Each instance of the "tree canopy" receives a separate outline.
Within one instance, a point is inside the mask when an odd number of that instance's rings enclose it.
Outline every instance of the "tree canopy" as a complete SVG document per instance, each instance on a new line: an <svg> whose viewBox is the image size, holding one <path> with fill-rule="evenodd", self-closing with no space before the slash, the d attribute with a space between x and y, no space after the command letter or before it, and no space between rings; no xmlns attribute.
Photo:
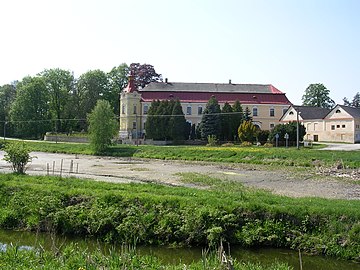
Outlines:
<svg viewBox="0 0 360 270"><path fill-rule="evenodd" d="M360 108L360 94L358 91L354 96L351 102L345 97L343 99L344 105L347 106L353 107L356 108Z"/></svg>
<svg viewBox="0 0 360 270"><path fill-rule="evenodd" d="M315 84L311 84L307 87L303 96L302 95L303 106L312 106L330 109L334 107L335 103L330 97L330 90L327 89L323 84L319 83Z"/></svg>
<svg viewBox="0 0 360 270"><path fill-rule="evenodd" d="M146 64L132 63L130 66L130 74L134 75L134 80L136 87L144 88L146 85L152 82L158 82L162 81L162 75L157 73L152 65Z"/></svg>
<svg viewBox="0 0 360 270"><path fill-rule="evenodd" d="M208 136L211 135L215 135L217 139L218 138L220 137L221 133L221 115L220 117L221 110L217 100L213 95L209 100L203 113L202 119L200 125L201 138L205 140L207 140Z"/></svg>
<svg viewBox="0 0 360 270"><path fill-rule="evenodd" d="M92 111L88 116L89 127L90 141L93 148L96 153L100 153L105 151L110 144L117 131L117 121L115 120L115 116L109 102L105 100L98 100L95 107Z"/></svg>

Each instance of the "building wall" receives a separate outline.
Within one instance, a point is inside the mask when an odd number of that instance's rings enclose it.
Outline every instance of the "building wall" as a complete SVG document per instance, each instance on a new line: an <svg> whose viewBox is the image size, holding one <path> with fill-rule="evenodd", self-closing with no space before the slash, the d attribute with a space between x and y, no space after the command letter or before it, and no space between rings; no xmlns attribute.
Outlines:
<svg viewBox="0 0 360 270"><path fill-rule="evenodd" d="M119 134L120 138L124 138L135 137L139 135L138 132L141 127L141 102L140 104L141 95L136 92L130 93L122 92L120 100L120 130Z"/></svg>
<svg viewBox="0 0 360 270"><path fill-rule="evenodd" d="M248 107L250 111L253 118L253 122L259 126L263 130L271 130L275 125L279 124L279 119L288 108L288 105L254 104L242 104L243 109L245 112L245 108ZM201 121L203 112L204 112L207 103L201 102L185 102L181 103L183 112L185 116L186 120L192 124L198 125ZM152 102L141 102L141 124L142 132L144 132L144 124L146 121L147 116L146 114L145 107L150 108ZM257 116L253 116L254 108L258 109L257 110ZM220 107L222 108L224 104L220 102ZM273 115L272 113L270 117L270 110L273 110ZM234 105L231 102L230 105Z"/></svg>

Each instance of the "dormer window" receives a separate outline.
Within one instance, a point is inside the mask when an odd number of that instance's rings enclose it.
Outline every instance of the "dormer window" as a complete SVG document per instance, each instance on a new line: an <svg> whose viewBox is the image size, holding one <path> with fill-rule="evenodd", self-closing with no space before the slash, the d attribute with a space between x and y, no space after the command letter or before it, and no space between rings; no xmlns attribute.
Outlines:
<svg viewBox="0 0 360 270"><path fill-rule="evenodd" d="M342 112L338 109L334 112L336 113L340 113Z"/></svg>
<svg viewBox="0 0 360 270"><path fill-rule="evenodd" d="M293 115L295 113L292 111L288 113L290 114L288 115Z"/></svg>

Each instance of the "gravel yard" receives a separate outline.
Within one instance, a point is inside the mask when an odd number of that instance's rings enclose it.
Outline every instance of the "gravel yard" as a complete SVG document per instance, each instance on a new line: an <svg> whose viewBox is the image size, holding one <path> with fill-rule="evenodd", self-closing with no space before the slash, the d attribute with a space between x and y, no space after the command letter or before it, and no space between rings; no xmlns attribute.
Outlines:
<svg viewBox="0 0 360 270"><path fill-rule="evenodd" d="M189 185L181 182L181 173L197 173L219 178L242 182L245 186L269 190L277 194L295 197L306 197L306 196L343 199L360 199L360 175L352 173L325 173L315 169L310 169L304 172L287 167L279 170L269 169L263 166L236 164L172 161L145 159L119 158L45 153L33 151L32 156L36 156L27 169L27 174L52 175L60 175L61 163L62 167L61 173L63 177L71 176L111 182L122 183L136 182L141 183L155 182L171 185ZM0 172L11 172L10 164L3 160L4 152L0 152Z"/></svg>

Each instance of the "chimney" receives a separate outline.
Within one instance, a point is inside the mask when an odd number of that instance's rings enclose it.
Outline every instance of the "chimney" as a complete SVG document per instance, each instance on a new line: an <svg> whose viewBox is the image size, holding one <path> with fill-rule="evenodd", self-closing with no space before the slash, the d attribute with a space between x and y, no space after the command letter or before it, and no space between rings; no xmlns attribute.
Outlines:
<svg viewBox="0 0 360 270"><path fill-rule="evenodd" d="M232 84L231 79L229 79L229 84Z"/></svg>
<svg viewBox="0 0 360 270"><path fill-rule="evenodd" d="M165 78L165 82L167 85L168 81L168 78Z"/></svg>

